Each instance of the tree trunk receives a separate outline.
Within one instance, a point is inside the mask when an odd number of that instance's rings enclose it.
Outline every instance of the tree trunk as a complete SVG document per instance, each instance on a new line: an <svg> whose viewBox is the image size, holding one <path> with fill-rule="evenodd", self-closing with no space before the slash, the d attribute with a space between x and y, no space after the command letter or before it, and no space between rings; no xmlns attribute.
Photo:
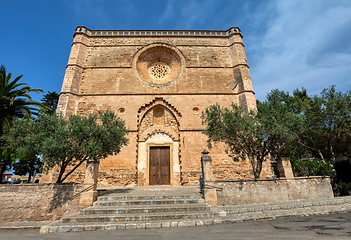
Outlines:
<svg viewBox="0 0 351 240"><path fill-rule="evenodd" d="M70 172L68 172L62 180L61 182L62 182L75 170L84 162L85 162L87 158L85 158L79 162Z"/></svg>
<svg viewBox="0 0 351 240"><path fill-rule="evenodd" d="M0 172L0 183L3 183L2 179L3 181L3 173L4 173L6 168L6 164L4 164Z"/></svg>
<svg viewBox="0 0 351 240"><path fill-rule="evenodd" d="M61 181L64 172L66 168L66 165L64 164L62 164L60 170L56 183L62 183L62 179Z"/></svg>
<svg viewBox="0 0 351 240"><path fill-rule="evenodd" d="M264 159L265 158L260 158L253 155L249 155L248 157L252 166L254 177L255 179L259 179L260 178L260 174L262 169L262 163Z"/></svg>
<svg viewBox="0 0 351 240"><path fill-rule="evenodd" d="M257 179L261 176L260 175L262 167L262 162L258 161L258 160L254 155L250 155L248 156L252 166L253 170L254 178Z"/></svg>
<svg viewBox="0 0 351 240"><path fill-rule="evenodd" d="M256 158L256 164L257 164L256 168L255 179L259 179L260 177L260 176L262 169L262 164L263 160L259 158Z"/></svg>
<svg viewBox="0 0 351 240"><path fill-rule="evenodd" d="M32 176L32 174L30 172L28 178L27 183L30 183Z"/></svg>

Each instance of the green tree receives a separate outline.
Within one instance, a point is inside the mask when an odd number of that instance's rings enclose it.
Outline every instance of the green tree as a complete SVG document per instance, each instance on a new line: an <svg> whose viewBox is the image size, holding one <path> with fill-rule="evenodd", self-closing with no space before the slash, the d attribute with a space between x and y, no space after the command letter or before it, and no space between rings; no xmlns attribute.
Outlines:
<svg viewBox="0 0 351 240"><path fill-rule="evenodd" d="M222 108L218 105L213 105L206 109L202 115L203 123L206 124L206 128L203 132L208 136L210 141L220 141L225 143L228 147L231 155L235 161L249 159L253 169L254 178L259 178L262 168L262 164L269 155L271 153L279 157L287 142L294 138L288 127L294 124L293 120L299 120L292 114L280 114L284 111L284 106L274 99L268 99L266 103L262 103L258 102L258 112L253 111L245 112L244 109L232 103L231 108Z"/></svg>
<svg viewBox="0 0 351 240"><path fill-rule="evenodd" d="M324 89L319 96L314 96L310 104L306 108L305 113L307 128L301 136L301 143L309 148L312 155L318 156L319 158L327 160L334 165L337 157L342 155L351 156L350 146L351 138L351 94L350 90L345 93L339 92L335 90L335 86L331 86L331 87Z"/></svg>
<svg viewBox="0 0 351 240"><path fill-rule="evenodd" d="M31 119L33 115L37 115L42 109L46 109L45 105L39 102L32 100L29 93L33 92L42 93L43 91L39 89L35 89L31 88L25 83L19 83L19 81L23 75L18 76L13 80L11 80L12 74L10 73L6 74L6 70L3 64L0 68L0 136L4 133L8 132L10 128L12 120L15 117Z"/></svg>
<svg viewBox="0 0 351 240"><path fill-rule="evenodd" d="M351 140L351 92L349 91L343 93L335 90L335 86L332 86L323 90L320 95L316 95L312 97L306 103L304 107L304 114L305 120L304 131L300 133L297 142L306 153L313 159L320 159L327 162L334 170L337 158L343 156L351 157L351 148L350 144ZM340 191L338 182L337 171L331 171L332 184L335 194L338 195ZM295 164L297 166L305 164L304 159L299 158Z"/></svg>
<svg viewBox="0 0 351 240"><path fill-rule="evenodd" d="M0 183L4 183L2 181L3 177L2 177L4 172L11 169L12 163L14 162L15 158L15 151L12 149L8 147L4 147L2 150L0 157L1 163L4 163L4 165L1 171L0 172Z"/></svg>
<svg viewBox="0 0 351 240"><path fill-rule="evenodd" d="M37 155L33 155L31 156L27 154L26 156L21 156L18 158L16 160L12 165L13 171L14 169L14 174L24 176L22 175L26 175L28 172L28 178L27 182L29 183L34 175L41 172L42 163L38 156Z"/></svg>
<svg viewBox="0 0 351 240"><path fill-rule="evenodd" d="M5 67L1 64L0 71L0 137L5 134L9 132L14 117L30 119L35 115L37 115L45 109L47 108L45 105L39 102L32 100L29 94L33 92L42 93L42 90L30 88L26 83L19 83L20 78L21 80L22 75L18 76L13 80L11 79L12 75L11 73L6 73ZM8 159L8 152L7 148L1 140L1 137L0 140L0 161L5 164L5 168L9 168L11 163ZM3 170L0 174L0 179L2 179Z"/></svg>
<svg viewBox="0 0 351 240"><path fill-rule="evenodd" d="M48 110L47 108L45 112L47 114L54 114L56 111L59 98L59 94L55 92L50 92L49 90L48 93L44 95L42 99L41 98L41 102L47 106L48 106Z"/></svg>
<svg viewBox="0 0 351 240"><path fill-rule="evenodd" d="M43 140L45 136L44 133L38 132L37 122L39 121L38 118L33 120L28 119L24 119L15 118L13 121L13 126L8 134L4 135L2 138L7 146L12 150L14 156L12 166L15 174L24 175L29 174L29 181L36 171L38 173L42 164L38 157L40 154L40 146L39 142Z"/></svg>
<svg viewBox="0 0 351 240"><path fill-rule="evenodd" d="M26 152L31 150L42 157L44 165L44 170L46 171L56 166L60 169L57 183L61 183L82 164L89 159L97 161L110 155L117 154L128 141L126 137L127 131L124 121L116 117L117 116L110 110L96 114L90 114L86 117L73 115L66 119L61 116L56 114L48 115L43 115L33 121L29 121L17 120L6 138L7 143L11 146L17 146L16 150L19 155L25 154Z"/></svg>
<svg viewBox="0 0 351 240"><path fill-rule="evenodd" d="M351 92L342 93L335 90L335 86L332 86L323 90L320 95L316 95L311 97L307 95L306 90L295 90L293 96L289 96L289 100L288 103L292 111L298 113L303 117L303 121L300 130L297 134L296 141L291 143L290 145L295 147L295 153L291 151L291 156L295 157L299 161L304 161L300 158L303 154L312 157L309 159L319 159L327 161L334 167L337 156L346 156L350 157L351 153L351 147L349 143L351 142Z"/></svg>
<svg viewBox="0 0 351 240"><path fill-rule="evenodd" d="M270 153L276 158L287 156L291 156L296 154L297 147L295 143L297 138L304 128L304 118L302 109L298 109L304 105L305 100L304 93L299 91L294 91L294 97L292 97L286 92L275 89L271 91L263 102L257 101L257 110L258 108L257 117L264 130L266 137L270 139L270 145L267 147L270 149Z"/></svg>
<svg viewBox="0 0 351 240"><path fill-rule="evenodd" d="M210 106L203 114L203 122L207 125L204 133L208 135L210 140L225 142L235 158L248 158L253 166L254 174L257 179L262 163L269 153L276 157L287 156L295 158L295 166L309 166L310 171L304 170L305 173L336 173L329 167L335 165L336 157L341 156L351 157L351 92L342 93L335 90L335 85L323 90L320 95L310 97L304 88L295 90L292 95L286 92L275 89L271 91L263 102L257 101L257 112L246 113L243 109L232 104L231 109L222 109L217 105ZM317 171L315 167L311 167L325 162L329 170ZM302 155L309 156L308 162L302 159Z"/></svg>
<svg viewBox="0 0 351 240"><path fill-rule="evenodd" d="M292 157L291 162L293 170L295 176L332 176L335 174L335 170L333 165L325 160L320 159L312 157L310 158L299 159L293 158Z"/></svg>

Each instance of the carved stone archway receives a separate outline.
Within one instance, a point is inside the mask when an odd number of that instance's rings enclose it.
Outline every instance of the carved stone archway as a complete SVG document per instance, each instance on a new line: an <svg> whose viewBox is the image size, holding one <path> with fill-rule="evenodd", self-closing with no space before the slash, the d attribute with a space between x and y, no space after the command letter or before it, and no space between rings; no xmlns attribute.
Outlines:
<svg viewBox="0 0 351 240"><path fill-rule="evenodd" d="M138 144L137 161L138 183L139 186L148 186L150 182L149 180L150 164L150 148L161 147L165 147L169 148L170 156L169 155L170 173L170 185L180 185L180 176L179 131L179 119L181 116L177 110L161 98L156 98L150 103L140 108L138 114Z"/></svg>

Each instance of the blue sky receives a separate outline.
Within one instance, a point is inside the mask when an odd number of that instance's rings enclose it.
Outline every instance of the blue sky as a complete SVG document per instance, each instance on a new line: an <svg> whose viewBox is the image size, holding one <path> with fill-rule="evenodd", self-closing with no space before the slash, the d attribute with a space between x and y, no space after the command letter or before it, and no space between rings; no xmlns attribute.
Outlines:
<svg viewBox="0 0 351 240"><path fill-rule="evenodd" d="M291 92L297 88L305 87L310 94L318 94L324 88L334 84L341 91L351 90L351 0L345 0L189 0L158 0L152 1L128 0L2 0L0 20L2 30L0 34L0 61L13 76L24 75L22 81L27 83L33 88L40 88L46 91L60 91L73 38L74 31L77 26L84 26L96 30L159 30L226 30L231 27L239 27L242 32L252 79L257 98L263 100L268 92L275 88ZM33 98L39 101L43 95L35 94Z"/></svg>

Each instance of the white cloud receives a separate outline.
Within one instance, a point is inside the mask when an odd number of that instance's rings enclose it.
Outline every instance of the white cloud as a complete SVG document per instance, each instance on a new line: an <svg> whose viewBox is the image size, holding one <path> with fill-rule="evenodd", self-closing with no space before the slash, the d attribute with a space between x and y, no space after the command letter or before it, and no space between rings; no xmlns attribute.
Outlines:
<svg viewBox="0 0 351 240"><path fill-rule="evenodd" d="M213 15L213 11L216 9L215 6L218 5L218 1L214 0L203 1L193 0L189 0L183 5L182 6L176 27L178 29L196 29L201 25L207 20L212 20L208 17L212 15Z"/></svg>
<svg viewBox="0 0 351 240"><path fill-rule="evenodd" d="M67 0L63 2L66 4L67 8L70 8L73 12L76 19L80 22L81 22L81 25L85 25L87 27L91 27L92 24L97 25L102 27L99 29L102 29L110 24L110 20L109 18L105 13L104 5L100 3L102 2L91 0L83 0L67 1Z"/></svg>
<svg viewBox="0 0 351 240"><path fill-rule="evenodd" d="M168 21L172 19L174 15L174 0L168 0L167 3L167 4L162 16L160 18L158 22L159 24L163 24L163 23Z"/></svg>
<svg viewBox="0 0 351 240"><path fill-rule="evenodd" d="M291 91L297 88L305 87L311 95L319 93L321 89L335 84L339 90L346 90L351 88L351 83L350 79L351 71L351 33L350 29L351 23L351 1L334 1L310 0L308 1L275 1L276 12L274 17L265 23L267 28L260 41L256 38L249 38L249 45L256 45L247 49L250 55L254 55L251 65L251 73L257 98L263 99L267 92L274 88Z"/></svg>
<svg viewBox="0 0 351 240"><path fill-rule="evenodd" d="M63 1L67 8L72 11L76 22L79 22L79 24L94 29L111 29L115 28L117 24L121 25L121 22L116 21L116 19L123 19L122 25L126 22L131 22L138 18L137 10L135 6L132 1L117 0L109 1L83 0L76 0L72 1L68 0Z"/></svg>

